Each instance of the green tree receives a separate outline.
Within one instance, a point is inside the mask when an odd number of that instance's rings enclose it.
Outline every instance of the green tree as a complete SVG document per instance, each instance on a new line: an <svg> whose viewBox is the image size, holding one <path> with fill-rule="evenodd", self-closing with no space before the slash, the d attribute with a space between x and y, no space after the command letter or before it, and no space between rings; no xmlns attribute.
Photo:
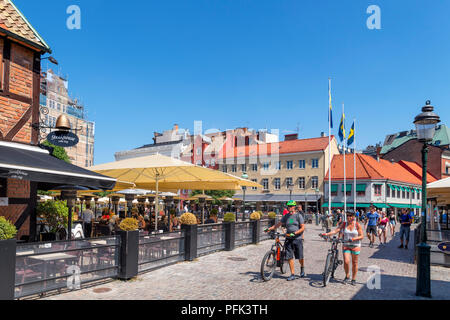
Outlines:
<svg viewBox="0 0 450 320"><path fill-rule="evenodd" d="M235 191L233 190L207 190L206 189L205 194L214 198L213 204L216 205L218 205L222 203L219 199L223 197L227 197L231 198L235 195ZM199 190L194 190L191 195L191 196L195 196L203 193L203 191Z"/></svg>
<svg viewBox="0 0 450 320"><path fill-rule="evenodd" d="M52 144L46 140L46 141L43 142L42 145L47 146L53 148L53 151L52 156L53 156L59 159L68 163L71 163L70 159L66 151L63 147L56 146Z"/></svg>

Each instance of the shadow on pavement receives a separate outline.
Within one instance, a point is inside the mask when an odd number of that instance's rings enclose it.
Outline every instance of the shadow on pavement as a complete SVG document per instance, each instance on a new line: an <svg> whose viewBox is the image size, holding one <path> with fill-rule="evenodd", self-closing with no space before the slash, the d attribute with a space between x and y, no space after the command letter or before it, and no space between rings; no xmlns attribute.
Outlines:
<svg viewBox="0 0 450 320"><path fill-rule="evenodd" d="M375 243L376 243L377 249L369 258L376 259L380 259L399 262L408 263L414 263L414 242L410 241L408 249L402 249L398 248L400 241L397 233L394 238L391 238L386 244L378 245L378 238ZM412 239L413 232L411 232L410 240Z"/></svg>
<svg viewBox="0 0 450 320"><path fill-rule="evenodd" d="M256 272L248 271L250 272L240 273L242 275L252 276L254 277L249 280L251 282L263 283L267 282L262 279L260 272ZM275 272L272 278L272 280L280 279L284 279L284 280L290 275L285 274L285 275L280 274L279 272Z"/></svg>
<svg viewBox="0 0 450 320"><path fill-rule="evenodd" d="M352 300L404 300L419 299L430 300L427 298L418 297L415 295L416 287L416 278L400 276L384 275L382 274L380 278L379 285L378 287L373 279L368 283L375 289L370 289L368 284L364 284L362 288L353 296ZM432 299L443 300L450 300L450 282L435 280L431 280L431 291ZM379 290L375 288L379 287Z"/></svg>

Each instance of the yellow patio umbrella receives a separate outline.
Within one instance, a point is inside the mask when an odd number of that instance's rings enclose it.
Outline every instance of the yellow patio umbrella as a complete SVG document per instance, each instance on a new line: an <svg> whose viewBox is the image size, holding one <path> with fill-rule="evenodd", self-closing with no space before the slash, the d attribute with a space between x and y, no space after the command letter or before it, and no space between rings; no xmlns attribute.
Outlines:
<svg viewBox="0 0 450 320"><path fill-rule="evenodd" d="M156 213L159 209L158 195L161 190L187 189L202 190L237 190L244 186L263 187L251 181L240 178L215 170L198 166L176 159L157 154L150 156L128 159L94 166L89 168L89 170L115 178L122 181L128 181L134 183L137 188L156 190Z"/></svg>

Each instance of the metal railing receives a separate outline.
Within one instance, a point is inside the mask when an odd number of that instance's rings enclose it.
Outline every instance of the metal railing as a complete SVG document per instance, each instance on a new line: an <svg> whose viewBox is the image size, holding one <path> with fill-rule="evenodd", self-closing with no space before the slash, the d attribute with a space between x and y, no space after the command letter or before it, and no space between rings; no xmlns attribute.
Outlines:
<svg viewBox="0 0 450 320"><path fill-rule="evenodd" d="M248 244L251 244L253 240L253 223L250 221L246 221L242 222L236 222L235 229L235 245L236 247Z"/></svg>
<svg viewBox="0 0 450 320"><path fill-rule="evenodd" d="M185 257L185 235L183 230L180 231L153 235L143 236L139 236L138 272L144 272L149 271L172 264L177 262L184 261Z"/></svg>
<svg viewBox="0 0 450 320"><path fill-rule="evenodd" d="M216 251L225 249L225 226L221 223L217 224L202 225L198 226L197 237L197 253L199 256L215 252Z"/></svg>
<svg viewBox="0 0 450 320"><path fill-rule="evenodd" d="M269 233L264 232L265 229L270 227L270 220L261 220L260 231L260 241L263 241L271 239L271 237Z"/></svg>
<svg viewBox="0 0 450 320"><path fill-rule="evenodd" d="M18 244L16 251L15 286L15 298L19 298L39 294L41 295L47 292L55 290L60 290L65 288L76 289L82 284L107 278L117 277L119 269L119 255L120 237L114 236L91 239L84 239L69 241L59 241L44 243Z"/></svg>

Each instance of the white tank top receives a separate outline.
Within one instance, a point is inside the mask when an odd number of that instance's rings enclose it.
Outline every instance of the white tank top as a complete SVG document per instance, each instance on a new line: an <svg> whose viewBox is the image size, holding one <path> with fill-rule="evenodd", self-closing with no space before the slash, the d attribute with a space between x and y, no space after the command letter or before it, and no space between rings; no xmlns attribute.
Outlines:
<svg viewBox="0 0 450 320"><path fill-rule="evenodd" d="M344 243L342 244L346 247L361 247L361 240L351 242L350 240L353 238L359 237L358 236L358 231L356 225L356 221L354 221L353 224L353 230L349 230L348 227L347 222L345 228L343 231L343 237Z"/></svg>

